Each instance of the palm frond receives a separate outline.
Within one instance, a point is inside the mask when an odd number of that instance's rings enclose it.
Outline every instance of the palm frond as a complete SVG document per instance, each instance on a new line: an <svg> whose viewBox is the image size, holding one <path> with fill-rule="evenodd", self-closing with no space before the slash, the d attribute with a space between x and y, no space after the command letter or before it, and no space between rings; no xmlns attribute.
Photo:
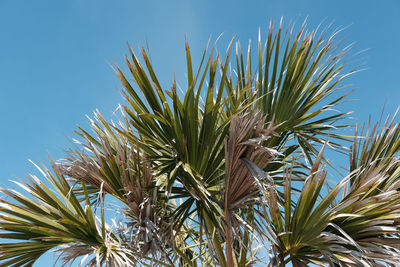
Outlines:
<svg viewBox="0 0 400 267"><path fill-rule="evenodd" d="M262 111L266 116L266 121L273 121L277 127L275 131L280 135L269 140L268 147L278 147L281 151L294 149L293 145L298 144L305 157L312 163L312 157L318 155L318 150L313 142L322 144L329 134L331 141L331 145L339 149L344 149L338 140L348 140L333 130L350 126L343 123L337 123L349 113L332 112L335 106L341 103L349 93L338 93L337 91L343 87L342 81L354 71L344 71L345 65L341 60L348 52L351 47L347 47L343 50L338 49L340 45L335 32L331 36L327 35L328 29L319 34L315 31L307 32L305 22L297 34L293 34L293 28L288 27L285 31L282 27L282 20L276 32L271 19L266 42L262 45L261 32L259 36L256 63L251 62L252 48L250 43L247 50L246 60L238 43L237 47L236 60L237 84L232 80L227 82L227 88L234 88L237 96L247 88L252 88L246 95L245 103L254 103L254 108ZM252 64L256 66L255 75L253 75ZM287 141L297 139L295 143Z"/></svg>
<svg viewBox="0 0 400 267"><path fill-rule="evenodd" d="M264 126L265 122L265 116L260 112L255 112L233 117L230 124L229 138L225 147L225 170L225 179L224 196L225 210L237 209L243 206L247 199L251 198L254 194L259 192L259 188L256 181L250 177L245 165L241 161L243 157L258 165L259 168L264 169L278 152L273 149L262 146L263 143L274 135L274 127L271 123L266 127Z"/></svg>
<svg viewBox="0 0 400 267"><path fill-rule="evenodd" d="M72 183L84 183L92 188L92 198L98 199L100 194L110 194L125 204L124 211L124 217L127 224L127 228L121 238L124 244L134 251L137 255L146 256L151 254L154 259L162 258L168 259L168 250L175 246L175 235L171 232L176 231L180 232L180 229L169 224L169 217L172 212L172 207L165 201L165 193L161 179L156 180L151 163L141 149L139 143L133 144L120 133L121 129L107 123L100 114L96 113L98 124L91 120L92 126L97 136L93 136L85 132L80 133L85 140L84 151L72 151L67 158L59 163L60 170L71 179ZM74 192L82 194L82 187L76 187Z"/></svg>
<svg viewBox="0 0 400 267"><path fill-rule="evenodd" d="M4 243L0 244L0 259L2 265L11 266L30 266L44 253L51 249L64 245L75 243L85 251L87 255L94 255L92 267L101 262L111 265L110 257L116 258L125 263L131 263L134 255L107 250L108 242L117 242L117 238L105 224L104 215L98 220L95 213L87 202L87 197L85 203L81 204L73 193L71 188L66 179L59 171L57 166L53 163L53 173L46 169L41 170L49 185L45 184L35 176L27 177L29 182L15 182L30 195L30 197L13 190L0 189L2 193L8 196L11 200L0 199L0 225L1 229L0 238L20 240L25 241ZM64 251L61 247L57 251ZM68 257L63 260L69 261Z"/></svg>
<svg viewBox="0 0 400 267"><path fill-rule="evenodd" d="M399 235L400 201L400 194L398 190L398 181L387 186L387 180L392 181L398 178L398 170L399 158L394 157L372 161L368 165L360 163L361 167L351 173L326 194L321 195L327 174L319 165L322 157L322 151L313 166L311 173L306 179L301 192L299 196L293 195L291 183L291 174L288 170L284 187L284 200L280 199L276 190L271 187L264 194L264 201L258 210L259 216L256 229L272 244L276 262L291 262L295 265L314 264L346 265L375 266L380 263L394 264L400 260L400 253L398 239ZM258 169L254 176L266 175L262 170ZM381 139L377 138L376 142L381 143Z"/></svg>

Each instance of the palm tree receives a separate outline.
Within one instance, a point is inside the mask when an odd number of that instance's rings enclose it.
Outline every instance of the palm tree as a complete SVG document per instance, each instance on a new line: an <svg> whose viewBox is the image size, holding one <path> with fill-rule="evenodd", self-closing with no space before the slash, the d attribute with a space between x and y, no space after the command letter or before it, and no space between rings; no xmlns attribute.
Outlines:
<svg viewBox="0 0 400 267"><path fill-rule="evenodd" d="M39 167L44 179L31 176L24 181L15 181L25 193L9 189L1 189L3 196L0 200L0 236L4 241L0 245L0 259L2 266L31 266L43 253L52 250L60 254L58 260L65 266L76 261L89 266L250 266L262 263L272 266L305 266L312 264L323 266L397 266L400 261L399 225L400 221L400 162L398 156L400 145L400 125L389 119L382 125L356 127L354 137L344 135L341 129L350 127L346 113L334 112L333 108L345 100L349 92L343 88L343 80L351 74L342 60L350 48L342 49L336 33L306 31L304 24L296 35L293 28L282 29L282 22L275 31L271 21L265 44L259 37L254 58L250 43L245 54L237 42L235 56L231 56L233 40L229 45L225 56L215 55L214 49L205 49L199 67L193 68L189 46L186 41L187 84L181 93L174 80L169 91L161 86L146 51L141 49L142 63L130 48L126 63L130 72L130 78L116 65L115 70L122 83L126 105L121 108L121 119L115 123L108 123L98 111L91 122L92 134L81 128L76 132L80 137L75 150L67 152L66 158L55 162L50 159L51 169ZM335 165L323 155L325 150L338 151L341 156L348 155L350 163L345 175L335 169ZM122 212L108 207L109 202L116 204Z"/></svg>

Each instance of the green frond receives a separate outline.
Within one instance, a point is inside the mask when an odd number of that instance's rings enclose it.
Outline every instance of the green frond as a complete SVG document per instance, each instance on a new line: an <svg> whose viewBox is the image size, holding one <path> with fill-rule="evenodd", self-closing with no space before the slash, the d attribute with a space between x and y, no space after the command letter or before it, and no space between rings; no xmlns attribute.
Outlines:
<svg viewBox="0 0 400 267"><path fill-rule="evenodd" d="M327 172L321 169L320 164L322 156L322 150L309 175L306 179L299 196L293 193L292 188L290 171L287 172L286 180L284 186L284 198L280 198L276 190L271 188L265 191L262 204L258 210L257 226L256 230L270 242L275 252L274 261L297 264L320 264L343 265L350 264L366 266L374 266L380 263L393 264L399 261L400 257L399 243L395 240L399 237L400 200L399 185L398 181L386 187L388 181L394 181L394 177L388 173L398 173L399 158L395 157L373 161L366 165L360 164L360 167L341 180L338 184L327 193L323 193ZM267 175L262 170L258 170L253 176ZM382 136L374 141L378 143L387 137Z"/></svg>
<svg viewBox="0 0 400 267"><path fill-rule="evenodd" d="M326 31L319 34L315 31L307 32L304 24L296 35L292 34L293 28L282 29L282 22L275 31L271 20L265 45L262 44L260 32L259 36L256 62L252 62L251 44L249 44L245 61L240 45L237 46L236 55L237 84L233 79L227 82L227 88L235 88L237 96L246 88L251 88L251 91L247 92L244 101L246 103L253 103L254 108L262 111L266 116L266 121L270 121L277 125L276 131L280 136L268 141L268 147L277 147L281 150L288 149L297 143L308 160L312 163L312 156L316 156L318 152L313 142L323 144L326 137L330 136L332 146L343 150L339 140L346 140L347 138L335 133L334 130L350 126L343 123L337 123L349 113L332 112L333 108L344 100L349 93L338 91L343 87L342 81L352 73L344 70L342 59L347 53L349 48L338 51L339 42L335 38L335 33L328 37ZM286 141L296 139L295 144ZM255 71L251 70L254 64L256 67Z"/></svg>
<svg viewBox="0 0 400 267"><path fill-rule="evenodd" d="M110 241L117 237L106 227L97 221L96 215L88 203L80 203L66 179L59 171L57 166L53 163L53 172L46 169L41 170L46 180L46 184L34 176L27 178L29 182L16 182L27 194L23 194L13 190L1 189L1 193L8 196L11 200L1 199L0 218L0 238L19 240L24 241L4 243L0 243L0 259L2 265L11 266L30 266L44 253L54 248L61 250L60 246L72 243L78 244L88 254L109 264L113 261L108 261L106 257L110 257L106 249ZM124 258L121 255L114 253L114 257ZM131 261L130 257L123 260Z"/></svg>

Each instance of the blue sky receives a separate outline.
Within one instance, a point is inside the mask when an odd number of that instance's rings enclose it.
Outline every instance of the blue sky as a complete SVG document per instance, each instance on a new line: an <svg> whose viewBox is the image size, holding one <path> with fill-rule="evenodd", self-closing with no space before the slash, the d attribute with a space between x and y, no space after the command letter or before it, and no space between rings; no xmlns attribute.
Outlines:
<svg viewBox="0 0 400 267"><path fill-rule="evenodd" d="M199 57L209 38L215 40L222 32L221 49L235 33L243 45L250 39L256 40L259 26L265 34L270 18L279 20L282 15L286 22L290 20L300 24L308 16L309 29L316 28L321 21L332 22L334 27L349 26L341 35L347 43L355 42L353 54L348 60L351 64L360 65L367 69L347 79L352 88L358 89L350 98L358 100L344 106L343 110L353 110L358 123L367 120L369 113L377 120L384 104L388 113L393 113L399 104L400 90L398 83L400 72L400 34L400 2L396 0L376 1L328 1L316 0L296 1L238 0L222 1L150 1L118 0L114 1L94 0L37 0L33 1L9 0L0 0L0 112L3 116L0 134L0 182L1 186L10 186L9 180L35 171L28 159L46 162L47 153L57 159L63 156L62 150L71 147L68 137L75 137L73 131L80 125L87 128L86 114L91 115L97 107L108 119L122 99L119 93L120 85L110 66L114 62L123 66L123 57L127 52L126 41L134 47L148 43L152 60L165 88L169 88L174 72L178 81L185 79L184 36L188 36L194 57ZM51 266L52 256L46 256L35 266Z"/></svg>

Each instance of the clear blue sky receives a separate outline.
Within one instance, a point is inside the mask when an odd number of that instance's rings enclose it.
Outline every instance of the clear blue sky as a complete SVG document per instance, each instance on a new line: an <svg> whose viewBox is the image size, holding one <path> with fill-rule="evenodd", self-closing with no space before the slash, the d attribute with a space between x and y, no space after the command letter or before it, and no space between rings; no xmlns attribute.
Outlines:
<svg viewBox="0 0 400 267"><path fill-rule="evenodd" d="M400 76L400 2L396 0L374 1L354 1L344 0L328 1L316 0L270 1L266 0L228 1L145 1L123 0L110 1L98 0L0 0L0 112L3 116L0 128L0 182L1 186L10 186L9 180L35 171L27 159L47 161L48 152L56 159L62 157L62 150L72 147L67 137L74 137L73 131L78 124L87 127L86 113L90 115L97 107L108 119L122 99L118 91L120 85L110 66L113 60L123 66L123 57L127 52L126 41L135 48L140 44L145 45L147 39L152 60L165 87L170 88L173 72L180 81L185 79L184 56L184 34L188 35L194 56L199 56L210 36L214 39L224 31L223 44L235 34L245 45L249 38L256 40L258 28L265 31L271 18L277 21L282 15L286 21L292 20L300 23L308 16L309 29L314 29L323 19L337 26L350 26L342 35L347 43L356 42L353 52L369 50L348 59L364 66L366 70L351 77L348 81L357 91L351 98L359 100L342 108L354 110L354 116L360 118L359 122L365 121L370 113L377 120L385 102L387 112L393 113L400 102L399 80ZM52 256L42 258L36 266L51 266Z"/></svg>

